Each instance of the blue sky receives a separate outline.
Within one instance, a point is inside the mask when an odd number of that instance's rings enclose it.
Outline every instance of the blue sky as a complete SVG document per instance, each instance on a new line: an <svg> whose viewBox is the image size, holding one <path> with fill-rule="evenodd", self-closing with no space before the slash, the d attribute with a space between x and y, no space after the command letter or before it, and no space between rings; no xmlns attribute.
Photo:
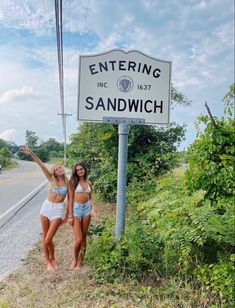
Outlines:
<svg viewBox="0 0 235 308"><path fill-rule="evenodd" d="M171 111L171 121L187 125L186 139L179 148L186 148L197 137L194 124L199 114L207 114L203 103L206 99L213 115L223 116L223 108L222 99L234 81L234 2L230 0L169 0L165 1L155 0L98 0L63 0L64 56L65 111L73 115L67 119L67 137L77 131L78 123L76 119L77 107L78 63L78 55L104 52L116 48L120 48L127 51L133 49L141 51L150 56L172 62L172 84L192 101L192 106L187 108L177 107ZM0 15L0 138L13 141L20 145L25 143L25 130L31 130L35 132L42 142L51 137L63 142L63 133L60 109L54 4L53 0L1 0Z"/></svg>

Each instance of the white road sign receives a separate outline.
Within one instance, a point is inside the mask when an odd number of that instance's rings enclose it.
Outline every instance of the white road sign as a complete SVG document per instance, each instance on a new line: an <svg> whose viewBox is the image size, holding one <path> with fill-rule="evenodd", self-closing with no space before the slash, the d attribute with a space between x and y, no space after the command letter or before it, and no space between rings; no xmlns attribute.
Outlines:
<svg viewBox="0 0 235 308"><path fill-rule="evenodd" d="M116 49L105 53L93 55L81 55L79 61L79 75L78 98L78 120L83 121L89 121L102 122L104 117L113 117L141 119L145 119L145 124L169 124L170 97L171 75L171 62L157 59L148 56L136 50L125 52L122 50Z"/></svg>

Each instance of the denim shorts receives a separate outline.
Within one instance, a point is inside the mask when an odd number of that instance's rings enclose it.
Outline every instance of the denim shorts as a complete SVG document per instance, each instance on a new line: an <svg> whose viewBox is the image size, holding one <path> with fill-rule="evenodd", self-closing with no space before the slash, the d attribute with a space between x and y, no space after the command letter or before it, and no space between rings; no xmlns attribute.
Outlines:
<svg viewBox="0 0 235 308"><path fill-rule="evenodd" d="M80 218L90 215L91 213L92 208L90 202L88 201L85 203L78 203L75 201L74 200L73 209L73 215L76 217Z"/></svg>

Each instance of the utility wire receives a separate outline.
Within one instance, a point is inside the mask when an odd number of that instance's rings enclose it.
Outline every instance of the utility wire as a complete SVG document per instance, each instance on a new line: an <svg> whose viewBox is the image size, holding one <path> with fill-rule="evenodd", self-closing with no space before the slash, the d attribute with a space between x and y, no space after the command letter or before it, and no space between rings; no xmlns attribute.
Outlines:
<svg viewBox="0 0 235 308"><path fill-rule="evenodd" d="M71 32L70 27L70 0L68 2L68 32L67 47L68 52L67 53L67 71L66 78L65 82L66 80L65 84L66 86L66 81L68 85L69 84L68 79L69 81L69 72L70 62L69 64L70 60L69 50L70 46L70 30Z"/></svg>
<svg viewBox="0 0 235 308"><path fill-rule="evenodd" d="M48 24L49 23L46 23L46 27L47 41L49 47L48 48L48 59L50 63L49 67L50 67L52 78L52 84L53 90L55 94L55 96L57 95L56 88L56 81L55 72L53 68L52 54L51 53L50 48L52 45L49 39L50 35ZM46 17L47 13L46 7L45 3L45 0L42 0L42 3L44 11L44 14Z"/></svg>
<svg viewBox="0 0 235 308"><path fill-rule="evenodd" d="M63 41L62 22L62 0L55 0L55 8L56 28L57 48L58 59L59 79L60 96L61 110L62 118L64 114L64 82L63 63ZM64 121L62 121L63 125L63 130L65 133Z"/></svg>
<svg viewBox="0 0 235 308"><path fill-rule="evenodd" d="M83 32L85 32L87 24L87 20L89 11L89 0L87 0L87 4L85 16L84 21L84 25Z"/></svg>
<svg viewBox="0 0 235 308"><path fill-rule="evenodd" d="M61 108L61 112L62 113L58 114L62 116L62 122L64 138L64 165L66 165L66 118L67 116L71 116L71 114L66 114L64 110L64 81L63 60L63 41L62 20L62 0L55 0L55 10L56 28L57 48L58 58L59 78L60 98Z"/></svg>

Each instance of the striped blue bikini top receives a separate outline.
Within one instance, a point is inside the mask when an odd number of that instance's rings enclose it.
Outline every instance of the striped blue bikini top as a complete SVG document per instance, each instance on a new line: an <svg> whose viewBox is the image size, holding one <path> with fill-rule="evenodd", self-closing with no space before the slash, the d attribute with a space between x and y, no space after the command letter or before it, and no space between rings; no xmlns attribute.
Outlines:
<svg viewBox="0 0 235 308"><path fill-rule="evenodd" d="M64 187L54 187L52 190L52 192L54 192L58 194L65 195L66 195L67 191L68 191L67 186L62 186Z"/></svg>

